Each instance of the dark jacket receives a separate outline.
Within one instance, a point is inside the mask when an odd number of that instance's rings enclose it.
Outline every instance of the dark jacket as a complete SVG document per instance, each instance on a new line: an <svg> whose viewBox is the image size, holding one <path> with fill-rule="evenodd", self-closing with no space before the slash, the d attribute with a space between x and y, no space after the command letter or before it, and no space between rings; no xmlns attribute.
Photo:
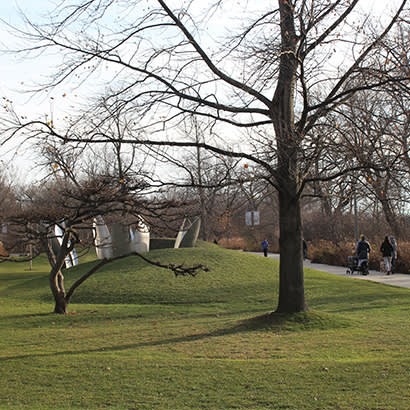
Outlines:
<svg viewBox="0 0 410 410"><path fill-rule="evenodd" d="M382 244L380 248L381 253L382 251L383 257L388 257L393 255L393 247L390 242L385 240Z"/></svg>
<svg viewBox="0 0 410 410"><path fill-rule="evenodd" d="M360 240L357 245L356 250L359 259L368 259L368 255L371 249L369 243L365 240Z"/></svg>

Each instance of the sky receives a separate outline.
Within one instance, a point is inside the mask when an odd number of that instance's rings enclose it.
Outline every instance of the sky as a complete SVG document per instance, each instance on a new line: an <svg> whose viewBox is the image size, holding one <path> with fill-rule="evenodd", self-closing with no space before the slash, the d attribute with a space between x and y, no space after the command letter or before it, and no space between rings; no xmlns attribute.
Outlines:
<svg viewBox="0 0 410 410"><path fill-rule="evenodd" d="M73 95L71 100L61 93L54 95L42 93L31 99L28 95L20 92L33 82L40 81L53 67L50 57L37 60L28 59L24 60L20 57L0 51L0 96L3 106L11 101L18 107L21 114L52 115L57 107L62 113L65 109L68 113L73 105ZM29 18L37 21L46 15L48 11L52 11L59 0L1 0L0 5L0 18L3 22L0 26L0 50L7 48L12 48L15 44L19 44L17 39L8 33L4 23L14 25L22 25L21 9ZM386 0L362 0L362 4L369 10L373 9L382 16L385 12L386 6ZM13 151L4 152L4 148L0 147L0 161L9 159ZM19 154L21 168L29 160L21 153ZM399 0L390 0L387 4L391 5L399 3ZM267 0L253 0L265 2Z"/></svg>
<svg viewBox="0 0 410 410"><path fill-rule="evenodd" d="M48 11L53 10L55 1L51 0L18 0L4 1L0 2L0 18L4 22L0 27L0 93L1 97L14 101L14 103L22 102L28 112L39 111L39 104L42 105L41 111L50 111L50 103L46 96L38 98L33 101L28 94L23 94L22 91L28 88L31 83L40 81L51 68L50 63L50 59L43 58L37 59L24 59L23 56L1 51L18 46L22 43L19 39L11 35L4 23L23 27L21 11L28 17L34 21L39 21Z"/></svg>
<svg viewBox="0 0 410 410"><path fill-rule="evenodd" d="M43 117L49 119L53 116L57 108L67 112L74 107L71 101L64 97L61 91L58 95L46 92L33 95L24 91L32 88L32 84L37 84L45 78L47 73L51 73L54 68L54 59L49 57L45 58L30 59L4 51L20 45L21 41L10 34L7 28L7 24L23 27L22 12L31 19L37 22L46 17L47 13L54 9L59 0L0 0L0 18L2 22L0 28L0 110L12 103L18 113L33 118ZM6 168L22 182L33 177L33 164L37 164L30 149L16 148L9 144L5 147L0 147L0 170ZM38 176L37 169L34 174ZM43 172L39 171L41 176Z"/></svg>
<svg viewBox="0 0 410 410"><path fill-rule="evenodd" d="M32 81L42 78L49 69L49 60L42 59L34 61L26 60L23 63L19 57L1 53L0 51L0 91L1 97L6 97L13 100L18 96L20 101L24 101L24 97L18 95L20 90L26 86ZM15 25L21 25L21 18L20 9L29 17L37 21L49 11L53 9L58 0L2 0L0 3L0 19L7 23ZM11 47L17 41L5 30L4 25L0 25L0 50L6 47ZM383 14L386 7L386 0L362 0L367 9L374 8ZM45 98L43 104L49 111L49 104ZM30 109L34 109L38 104L38 100L31 105ZM398 3L399 0L389 0L388 4ZM253 0L256 1L267 1L265 0ZM31 103L27 100L27 104Z"/></svg>

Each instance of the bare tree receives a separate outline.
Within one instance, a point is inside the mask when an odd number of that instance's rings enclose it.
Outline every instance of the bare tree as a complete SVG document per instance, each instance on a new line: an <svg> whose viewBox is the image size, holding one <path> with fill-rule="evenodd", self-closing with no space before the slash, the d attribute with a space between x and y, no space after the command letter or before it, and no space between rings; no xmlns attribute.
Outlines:
<svg viewBox="0 0 410 410"><path fill-rule="evenodd" d="M219 155L203 149L198 145L195 149L187 152L179 163L174 159L171 160L177 165L180 170L185 172L186 177L180 179L184 182L178 186L183 188L188 199L194 200L197 204L195 213L201 217L201 224L200 237L204 240L208 240L210 237L217 238L216 232L221 230L216 226L219 224L219 218L226 209L226 204L223 198L230 197L229 201L235 202L237 196L239 183L243 181L243 176L239 175L239 160ZM196 118L188 118L188 122L184 122L184 133L187 135L192 135L199 145L206 138L206 132Z"/></svg>
<svg viewBox="0 0 410 410"><path fill-rule="evenodd" d="M358 164L362 165L362 170L353 174L357 198L369 206L369 202L380 204L383 213L392 233L396 236L401 237L403 233L400 224L400 216L405 208L404 204L408 203L409 175L405 164L406 152L402 142L408 139L408 131L405 130L406 114L401 111L388 91L378 91L373 93L359 93L351 100L349 109L345 110L339 120L338 135L337 140L343 148L347 158L355 158ZM370 164L385 164L385 168L372 168Z"/></svg>
<svg viewBox="0 0 410 410"><path fill-rule="evenodd" d="M61 66L47 85L56 87L66 84L69 80L90 82L95 79L96 69L115 68L116 89L105 93L105 101L117 104L118 98L128 110L133 110L138 122L132 129L132 137L121 142L160 147L189 147L205 149L221 155L244 159L255 164L268 182L278 190L279 198L280 254L280 288L277 312L299 312L307 309L304 290L302 238L301 197L306 183L335 178L349 169L329 168L322 160L322 170L313 170L318 158L330 143L326 133L317 132L317 127L322 127L330 113L344 104L358 92L385 87L389 84L409 81L409 72L390 69L389 65L374 69L374 62L385 57L379 45L385 40L405 9L407 1L402 0L390 20L383 24L369 24L369 17L359 10L360 0L346 2L339 0L278 0L276 8L271 2L235 2L235 9L230 2L217 1L207 3L205 9L200 1L173 3L161 0L126 2L107 0L92 0L71 5L65 0L50 24L43 26L31 24L31 30L25 34L32 42L31 51L54 50L65 55ZM112 137L103 134L87 119L78 126L63 132L34 122L21 124L39 135L47 134L66 143L96 144L108 142ZM193 115L212 125L210 135L203 141L176 137L171 131L188 115ZM111 18L116 15L122 15L121 24L114 28ZM229 34L218 23L228 18ZM362 166L353 161L354 170Z"/></svg>
<svg viewBox="0 0 410 410"><path fill-rule="evenodd" d="M200 265L188 267L173 264L165 265L159 262L154 262L145 256L137 252L125 253L108 259L104 258L86 272L66 290L63 269L70 254L76 246L81 246L86 252L92 244L93 235L84 235L84 232L92 232L93 218L101 215L130 224L136 223L140 217L140 211L148 212L149 206L147 202L139 196L134 182L132 190L124 189L124 184L117 179L106 176L96 176L83 180L77 180L75 184L66 178L61 178L51 183L44 184L41 189L37 186L30 190L25 190L25 195L20 201L20 206L8 214L7 221L14 227L16 236L20 241L25 241L34 244L37 254L46 251L51 268L49 275L49 284L55 302L54 313L65 314L72 297L77 288L106 264L131 255L137 255L149 263L172 271L177 275L188 275L195 276L200 270L207 270L206 266ZM53 245L53 238L59 240L60 244L57 251ZM55 226L59 227L61 233L56 233ZM2 257L3 262L11 259Z"/></svg>
<svg viewBox="0 0 410 410"><path fill-rule="evenodd" d="M76 246L80 246L85 251L94 246L93 219L102 216L107 220L127 225L139 225L141 218L155 227L159 220L169 220L169 213L162 212L176 206L174 201L165 199L155 200L148 198L159 188L150 179L144 168L145 153L136 152L135 147L122 147L121 140L127 133L127 121L118 111L105 113L110 121L95 119L94 127L101 132L112 137L112 141L102 146L74 147L46 137L39 146L42 156L41 166L49 170L49 174L38 184L33 184L30 188L20 189L14 194L12 187L7 187L8 197L0 198L3 206L1 220L7 222L12 228L8 235L13 237L20 247L30 244L35 255L46 252L50 265L49 282L55 304L54 312L64 314L76 289L106 264L127 256L136 255L153 265L171 270L177 275L194 275L207 268L202 265L188 267L181 265L165 265L160 262L154 262L138 252L123 252L119 255L101 260L85 273L66 290L64 271L67 259ZM16 206L5 206L12 198ZM2 257L0 261L9 261L14 259ZM53 124L44 124L53 130ZM54 246L55 240L59 241L59 246Z"/></svg>

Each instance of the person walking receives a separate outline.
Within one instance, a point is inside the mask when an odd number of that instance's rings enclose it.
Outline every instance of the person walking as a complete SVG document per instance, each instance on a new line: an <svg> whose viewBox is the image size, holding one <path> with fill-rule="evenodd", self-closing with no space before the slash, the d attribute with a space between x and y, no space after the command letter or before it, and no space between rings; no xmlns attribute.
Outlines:
<svg viewBox="0 0 410 410"><path fill-rule="evenodd" d="M392 263L393 247L389 240L390 239L386 236L382 244L381 245L380 250L382 253L384 261L386 272L387 270L387 275L390 275L392 272Z"/></svg>
<svg viewBox="0 0 410 410"><path fill-rule="evenodd" d="M261 242L263 243L261 243L264 255L266 258L268 255L268 248L269 244L267 239L266 238Z"/></svg>
<svg viewBox="0 0 410 410"><path fill-rule="evenodd" d="M359 269L363 262L368 262L369 254L371 250L370 244L366 241L365 235L361 235L361 239L357 242L355 251L357 256L358 256L358 267Z"/></svg>
<svg viewBox="0 0 410 410"><path fill-rule="evenodd" d="M391 272L393 275L393 273L395 269L395 263L397 259L397 243L393 235L391 235L390 238L390 242L393 248L393 251L391 265Z"/></svg>

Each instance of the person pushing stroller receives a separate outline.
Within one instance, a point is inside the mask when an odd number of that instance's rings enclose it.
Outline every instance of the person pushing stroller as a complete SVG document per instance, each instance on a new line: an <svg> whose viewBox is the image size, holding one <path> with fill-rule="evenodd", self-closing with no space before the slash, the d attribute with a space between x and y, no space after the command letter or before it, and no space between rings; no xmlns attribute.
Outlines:
<svg viewBox="0 0 410 410"><path fill-rule="evenodd" d="M356 245L355 252L358 257L358 263L357 267L360 268L362 264L362 263L366 262L367 263L369 258L369 254L371 250L370 244L366 241L365 235L361 235L361 237L359 241L358 241Z"/></svg>

